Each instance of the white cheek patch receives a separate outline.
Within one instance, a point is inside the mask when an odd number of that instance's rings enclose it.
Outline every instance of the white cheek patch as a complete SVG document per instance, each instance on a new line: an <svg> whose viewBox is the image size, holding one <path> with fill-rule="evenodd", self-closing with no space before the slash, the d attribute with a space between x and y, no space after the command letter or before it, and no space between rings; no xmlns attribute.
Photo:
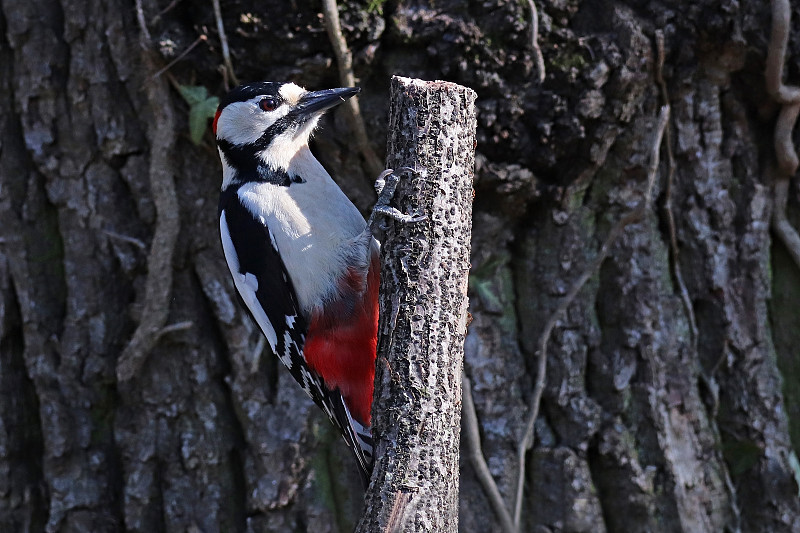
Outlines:
<svg viewBox="0 0 800 533"><path fill-rule="evenodd" d="M270 112L266 112L260 109L259 102L264 96L258 96L243 102L235 102L228 105L223 109L217 122L217 138L227 141L235 145L251 144L257 141L270 126L289 112L289 106L285 104Z"/></svg>
<svg viewBox="0 0 800 533"><path fill-rule="evenodd" d="M288 131L281 134L274 138L267 149L261 152L260 156L263 162L269 167L275 169L289 170L292 161L301 149L307 145L309 134L304 132L308 127L307 124L300 132ZM316 118L309 122L316 124ZM310 129L313 130L313 124Z"/></svg>
<svg viewBox="0 0 800 533"><path fill-rule="evenodd" d="M283 84L279 90L280 96L288 103L292 106L296 105L300 99L307 91L303 88L293 83Z"/></svg>

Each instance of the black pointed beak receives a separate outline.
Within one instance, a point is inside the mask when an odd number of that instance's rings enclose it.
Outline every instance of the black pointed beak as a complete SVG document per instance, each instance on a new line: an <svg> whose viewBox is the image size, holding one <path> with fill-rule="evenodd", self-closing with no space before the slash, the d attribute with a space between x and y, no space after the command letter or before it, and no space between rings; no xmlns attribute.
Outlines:
<svg viewBox="0 0 800 533"><path fill-rule="evenodd" d="M331 108L344 102L362 90L358 87L350 87L348 88L340 88L309 92L303 95L296 106L294 112L307 118Z"/></svg>

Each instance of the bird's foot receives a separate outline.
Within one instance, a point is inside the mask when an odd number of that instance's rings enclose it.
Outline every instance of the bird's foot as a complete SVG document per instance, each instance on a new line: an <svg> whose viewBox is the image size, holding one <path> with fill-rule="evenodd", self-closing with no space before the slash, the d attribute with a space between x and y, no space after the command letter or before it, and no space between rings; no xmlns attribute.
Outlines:
<svg viewBox="0 0 800 533"><path fill-rule="evenodd" d="M412 223L419 222L427 218L424 214L411 215L403 213L390 205L395 193L397 185L400 179L398 172L405 172L413 173L415 171L408 167L401 167L396 174L393 169L386 169L378 176L375 182L375 187L378 197L367 224L370 231L374 235L376 229L384 230L386 229L379 220L379 216L391 218L401 223Z"/></svg>

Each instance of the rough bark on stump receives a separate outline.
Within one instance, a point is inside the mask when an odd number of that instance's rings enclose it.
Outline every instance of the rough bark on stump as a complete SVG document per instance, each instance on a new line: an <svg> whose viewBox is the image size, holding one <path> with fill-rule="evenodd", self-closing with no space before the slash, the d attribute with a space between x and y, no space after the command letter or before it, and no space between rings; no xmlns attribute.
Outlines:
<svg viewBox="0 0 800 533"><path fill-rule="evenodd" d="M448 82L428 82L397 77L392 78L387 163L391 168L409 167L415 169L413 176L402 179L395 198L403 212L426 214L426 221L410 224L391 223L382 249L381 306L373 429L376 440L376 468L366 499L366 509L357 531L458 531L459 432L461 401L461 373L467 312L467 283L469 266L476 117L474 109L475 93L470 89Z"/></svg>

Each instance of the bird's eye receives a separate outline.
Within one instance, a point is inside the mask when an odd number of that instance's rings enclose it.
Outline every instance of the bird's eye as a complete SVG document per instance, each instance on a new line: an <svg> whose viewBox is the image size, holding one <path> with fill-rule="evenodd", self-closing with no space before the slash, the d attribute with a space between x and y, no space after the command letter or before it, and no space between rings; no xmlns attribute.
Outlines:
<svg viewBox="0 0 800 533"><path fill-rule="evenodd" d="M259 106L262 110L266 112L273 111L277 108L279 104L277 100L271 97L260 99Z"/></svg>

